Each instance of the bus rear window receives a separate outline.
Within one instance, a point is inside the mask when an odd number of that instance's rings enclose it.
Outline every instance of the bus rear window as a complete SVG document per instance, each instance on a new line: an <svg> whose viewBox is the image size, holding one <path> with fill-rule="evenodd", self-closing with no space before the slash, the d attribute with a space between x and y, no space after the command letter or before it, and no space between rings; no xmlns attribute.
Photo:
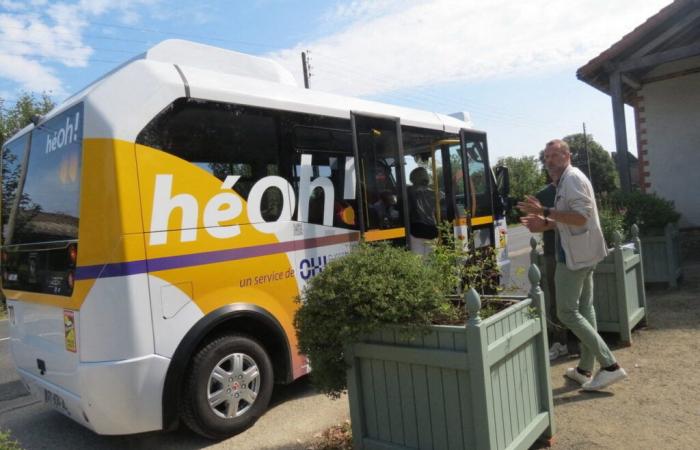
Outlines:
<svg viewBox="0 0 700 450"><path fill-rule="evenodd" d="M24 183L19 203L9 219L14 222L14 228L6 232L4 245L73 240L78 238L79 184L82 148L82 132L83 106L79 104L35 128L31 135L31 145Z"/></svg>
<svg viewBox="0 0 700 450"><path fill-rule="evenodd" d="M28 133L6 145L2 150L2 197L1 201L2 227L2 242L5 243L9 234L9 223L11 210L16 200L17 191L22 175L21 170L24 156L27 149L26 147L29 139L29 133Z"/></svg>

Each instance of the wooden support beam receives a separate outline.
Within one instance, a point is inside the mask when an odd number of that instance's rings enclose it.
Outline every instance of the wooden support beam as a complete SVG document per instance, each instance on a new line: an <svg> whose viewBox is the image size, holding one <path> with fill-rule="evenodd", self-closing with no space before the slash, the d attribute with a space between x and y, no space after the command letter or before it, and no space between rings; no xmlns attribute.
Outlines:
<svg viewBox="0 0 700 450"><path fill-rule="evenodd" d="M642 57L653 51L665 42L674 37L685 28L693 25L693 23L700 15L700 9L690 12L686 15L653 39L641 47L630 56L631 59Z"/></svg>
<svg viewBox="0 0 700 450"><path fill-rule="evenodd" d="M695 43L686 46L651 54L637 58L626 60L622 62L616 67L616 71L623 72L627 72L657 66L666 63L688 58L700 55L700 43Z"/></svg>
<svg viewBox="0 0 700 450"><path fill-rule="evenodd" d="M617 159L616 163L623 192L629 192L631 188L631 183L628 160L628 147L622 85L622 76L621 72L617 71L610 74L610 90L612 102L614 124L616 145Z"/></svg>
<svg viewBox="0 0 700 450"><path fill-rule="evenodd" d="M635 79L635 78L630 75L622 74L621 77L623 82L635 90L640 90L641 88L641 83Z"/></svg>

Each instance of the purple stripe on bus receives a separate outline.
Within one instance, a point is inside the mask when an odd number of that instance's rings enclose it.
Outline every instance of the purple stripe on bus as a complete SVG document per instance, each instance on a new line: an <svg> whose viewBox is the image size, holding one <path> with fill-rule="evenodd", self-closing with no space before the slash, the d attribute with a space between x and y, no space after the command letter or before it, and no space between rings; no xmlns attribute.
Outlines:
<svg viewBox="0 0 700 450"><path fill-rule="evenodd" d="M307 239L299 241L291 241L248 247L177 256L157 258L123 263L115 263L103 265L81 266L76 269L75 280L81 280L131 275L153 271L159 271L255 257L264 256L292 251L326 246L359 240L359 233L354 232L346 234Z"/></svg>
<svg viewBox="0 0 700 450"><path fill-rule="evenodd" d="M104 278L131 275L147 272L146 260L139 260L130 262L88 266L84 266L76 268L75 279L80 280L99 278Z"/></svg>

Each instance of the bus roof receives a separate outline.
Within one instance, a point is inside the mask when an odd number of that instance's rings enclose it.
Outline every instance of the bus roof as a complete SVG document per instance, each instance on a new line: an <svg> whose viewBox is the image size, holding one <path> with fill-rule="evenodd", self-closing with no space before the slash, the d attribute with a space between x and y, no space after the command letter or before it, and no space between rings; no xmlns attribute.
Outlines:
<svg viewBox="0 0 700 450"><path fill-rule="evenodd" d="M132 142L148 122L177 98L188 96L199 99L225 102L344 118L349 118L352 112L400 119L403 125L455 132L463 128L471 128L471 123L447 115L322 92L298 87L291 73L278 63L268 59L178 39L162 41L144 53L117 67L69 98L41 119L40 124L79 102L85 102L84 136L90 138L115 138ZM33 127L31 124L8 140L13 140Z"/></svg>

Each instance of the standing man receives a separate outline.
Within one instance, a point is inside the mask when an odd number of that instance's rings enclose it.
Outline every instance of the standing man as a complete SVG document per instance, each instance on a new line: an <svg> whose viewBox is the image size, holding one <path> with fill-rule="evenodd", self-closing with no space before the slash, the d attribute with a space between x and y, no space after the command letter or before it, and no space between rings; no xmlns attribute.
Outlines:
<svg viewBox="0 0 700 450"><path fill-rule="evenodd" d="M555 276L555 289L557 297L557 314L562 323L570 329L581 341L580 360L577 368L568 368L565 375L580 384L584 390L600 390L627 377L627 373L619 365L605 342L597 332L593 299L593 271L596 264L605 258L607 250L601 229L592 184L581 171L571 165L571 155L567 142L557 139L547 143L544 152L544 166L557 187L554 208L544 207L535 197L527 196L526 200L518 204L518 208L526 214L521 220L532 233L554 229L556 265ZM596 375L592 376L595 360L599 362L601 369Z"/></svg>
<svg viewBox="0 0 700 450"><path fill-rule="evenodd" d="M555 273L556 267L555 240L555 230L545 230L542 235L543 244L544 270L545 276L543 280L543 284L547 289L547 304L548 334L550 346L549 353L549 358L552 362L562 356L579 353L577 342L571 331L564 326L558 318L556 307ZM538 201L545 207L554 208L556 193L556 185L548 178L549 184L535 195Z"/></svg>

